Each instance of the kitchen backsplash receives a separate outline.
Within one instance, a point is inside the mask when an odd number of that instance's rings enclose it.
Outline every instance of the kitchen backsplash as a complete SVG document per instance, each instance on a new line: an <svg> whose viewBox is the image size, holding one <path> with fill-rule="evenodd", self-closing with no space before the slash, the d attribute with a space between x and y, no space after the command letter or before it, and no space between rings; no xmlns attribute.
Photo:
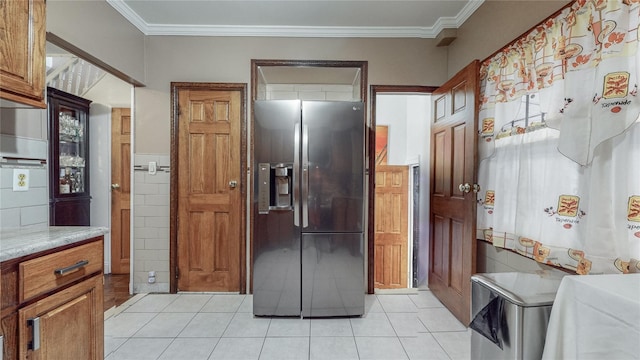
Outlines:
<svg viewBox="0 0 640 360"><path fill-rule="evenodd" d="M10 135L0 134L0 228L37 227L47 227L49 222L48 171L46 164L39 166L38 161L46 162L48 149L46 140L21 137ZM21 176L20 180L22 185L14 188L14 175Z"/></svg>

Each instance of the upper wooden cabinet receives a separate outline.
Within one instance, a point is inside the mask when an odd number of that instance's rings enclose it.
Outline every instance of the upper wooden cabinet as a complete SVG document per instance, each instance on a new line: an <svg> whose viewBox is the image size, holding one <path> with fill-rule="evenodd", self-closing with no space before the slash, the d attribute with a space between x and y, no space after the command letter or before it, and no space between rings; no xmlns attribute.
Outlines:
<svg viewBox="0 0 640 360"><path fill-rule="evenodd" d="M45 62L46 52L45 48L46 34L45 11L46 11L45 0L34 0L24 1L2 0L0 4L0 12L2 16L0 20L0 98L23 104L43 108L47 108L44 98L45 76Z"/></svg>

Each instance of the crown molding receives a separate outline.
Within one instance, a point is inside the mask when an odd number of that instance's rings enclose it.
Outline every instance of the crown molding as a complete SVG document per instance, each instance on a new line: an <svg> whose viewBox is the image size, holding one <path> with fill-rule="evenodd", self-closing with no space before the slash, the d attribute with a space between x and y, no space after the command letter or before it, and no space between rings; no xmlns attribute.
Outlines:
<svg viewBox="0 0 640 360"><path fill-rule="evenodd" d="M465 6L455 17L440 17L432 27L357 27L345 26L341 27L333 26L248 26L222 25L189 25L167 24L148 24L122 0L106 0L109 4L132 24L147 36L162 35L189 36L214 36L231 37L235 36L252 37L313 37L336 38L345 37L368 38L435 38L444 28L458 28L481 6L484 0L471 0Z"/></svg>

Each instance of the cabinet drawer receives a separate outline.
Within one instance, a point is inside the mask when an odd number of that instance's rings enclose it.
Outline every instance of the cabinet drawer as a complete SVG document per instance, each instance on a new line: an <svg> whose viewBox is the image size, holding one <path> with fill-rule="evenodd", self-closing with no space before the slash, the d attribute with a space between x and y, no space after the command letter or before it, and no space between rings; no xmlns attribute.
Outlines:
<svg viewBox="0 0 640 360"><path fill-rule="evenodd" d="M38 295L45 293L102 270L103 254L103 245L101 241L96 241L20 263L19 268L19 284L20 302L30 299Z"/></svg>

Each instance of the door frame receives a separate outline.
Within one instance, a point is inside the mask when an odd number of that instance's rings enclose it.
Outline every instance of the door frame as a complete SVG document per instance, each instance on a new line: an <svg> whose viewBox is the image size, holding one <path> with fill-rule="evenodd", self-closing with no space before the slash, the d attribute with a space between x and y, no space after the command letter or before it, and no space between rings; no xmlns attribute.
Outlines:
<svg viewBox="0 0 640 360"><path fill-rule="evenodd" d="M242 239L240 239L239 283L240 293L246 293L246 246L242 240L246 233L246 222L247 180L247 87L247 83L171 82L171 111L170 180L170 212L169 259L170 293L177 293L178 287L177 275L178 259L178 185L180 178L178 171L179 119L178 96L179 90L239 91L241 99L240 130L241 155L240 160L240 189L241 193L240 216L240 232Z"/></svg>
<svg viewBox="0 0 640 360"><path fill-rule="evenodd" d="M389 85L370 85L371 107L371 120L369 130L368 145L367 154L369 161L368 167L369 171L368 186L369 190L368 209L368 225L367 230L369 242L368 247L367 292L372 295L375 291L375 281L374 277L375 273L374 260L375 244L373 240L375 235L375 149L376 127L376 96L379 94L395 94L399 95L403 93L410 94L430 94L438 88L434 86ZM431 136L431 133L425 135Z"/></svg>

